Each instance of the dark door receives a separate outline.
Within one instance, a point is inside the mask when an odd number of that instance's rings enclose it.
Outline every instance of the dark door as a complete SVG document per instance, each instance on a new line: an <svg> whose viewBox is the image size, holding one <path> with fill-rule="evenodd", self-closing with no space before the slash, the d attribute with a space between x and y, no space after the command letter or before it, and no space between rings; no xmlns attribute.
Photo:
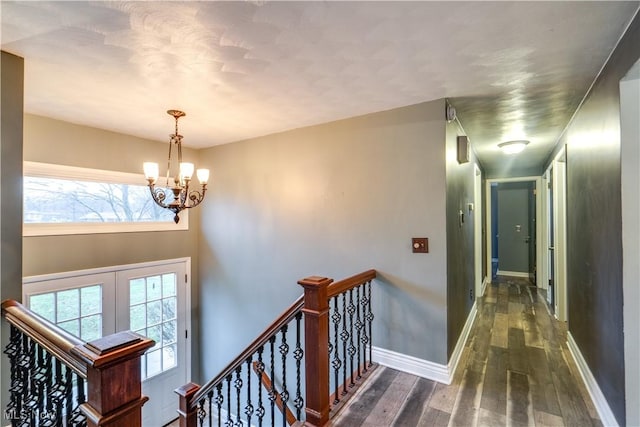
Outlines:
<svg viewBox="0 0 640 427"><path fill-rule="evenodd" d="M513 275L529 277L530 267L530 246L531 242L530 225L530 195L532 191L532 182L515 182L513 183L500 183L498 187L498 268L500 273L504 275Z"/></svg>

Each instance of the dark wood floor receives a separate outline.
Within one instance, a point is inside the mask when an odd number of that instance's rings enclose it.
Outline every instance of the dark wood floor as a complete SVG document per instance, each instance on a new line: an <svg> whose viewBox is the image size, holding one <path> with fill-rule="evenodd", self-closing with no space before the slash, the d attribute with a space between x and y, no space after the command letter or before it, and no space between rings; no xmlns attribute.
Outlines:
<svg viewBox="0 0 640 427"><path fill-rule="evenodd" d="M448 386L383 367L377 368L351 401L333 419L332 425L346 427L369 426L377 427L396 426L596 426L602 425L566 346L566 327L552 317L544 300L524 279L505 278L490 285L478 308L479 314L464 351L453 383Z"/></svg>

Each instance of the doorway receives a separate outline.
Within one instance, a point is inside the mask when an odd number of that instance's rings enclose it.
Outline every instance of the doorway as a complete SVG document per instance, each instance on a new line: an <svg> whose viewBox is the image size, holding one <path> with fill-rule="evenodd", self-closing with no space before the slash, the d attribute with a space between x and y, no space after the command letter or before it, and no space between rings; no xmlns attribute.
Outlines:
<svg viewBox="0 0 640 427"><path fill-rule="evenodd" d="M131 330L152 339L157 343L141 357L142 393L150 398L142 408L143 426L155 426L164 425L176 418L176 396L173 390L185 384L190 376L190 348L187 344L189 328L190 282L187 273L190 269L190 258L179 259L28 277L23 279L23 300L28 308L70 333L88 342L124 330Z"/></svg>
<svg viewBox="0 0 640 427"><path fill-rule="evenodd" d="M567 254L566 245L566 150L562 148L551 163L545 174L547 183L546 200L546 242L544 246L547 250L545 261L547 265L546 276L542 281L548 285L547 300L557 319L561 321L567 321L567 299L566 258Z"/></svg>
<svg viewBox="0 0 640 427"><path fill-rule="evenodd" d="M542 181L540 176L502 179L489 179L486 184L487 204L486 202L487 253L492 255L487 258L487 272L491 272L491 279L495 280L498 275L528 278L532 283L537 284L540 270L538 260L542 259L541 246L536 243L542 241L542 228L537 225L537 218L541 217L541 204L538 200L539 190Z"/></svg>

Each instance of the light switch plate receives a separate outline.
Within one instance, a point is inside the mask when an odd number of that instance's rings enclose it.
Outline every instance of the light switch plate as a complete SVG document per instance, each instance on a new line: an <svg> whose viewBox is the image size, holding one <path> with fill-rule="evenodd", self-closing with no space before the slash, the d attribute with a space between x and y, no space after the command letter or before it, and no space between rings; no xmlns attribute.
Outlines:
<svg viewBox="0 0 640 427"><path fill-rule="evenodd" d="M412 238L412 247L413 253L428 253L428 238Z"/></svg>

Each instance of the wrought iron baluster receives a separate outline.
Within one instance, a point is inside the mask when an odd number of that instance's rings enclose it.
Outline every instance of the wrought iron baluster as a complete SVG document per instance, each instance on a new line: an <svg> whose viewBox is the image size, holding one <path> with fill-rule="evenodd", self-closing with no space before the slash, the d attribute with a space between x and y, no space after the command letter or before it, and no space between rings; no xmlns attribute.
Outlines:
<svg viewBox="0 0 640 427"><path fill-rule="evenodd" d="M287 403L289 398L289 394L287 388L286 361L289 350L289 346L287 342L286 336L288 328L288 325L284 325L281 329L281 345L279 346L279 350L281 354L282 366L282 390L280 394L281 399L282 403L283 427L287 426L286 412L287 408ZM275 377L271 378L273 384L275 381Z"/></svg>
<svg viewBox="0 0 640 427"><path fill-rule="evenodd" d="M347 395L347 366L348 368L347 359L347 344L349 337L349 333L346 324L347 320L346 297L346 293L342 293L342 326L341 337L343 345L343 359L344 357L343 366L343 388L342 395Z"/></svg>
<svg viewBox="0 0 640 427"><path fill-rule="evenodd" d="M235 370L236 374L236 378L234 381L234 386L236 390L236 420L234 425L238 427L242 426L241 415L241 391L243 383L241 376L242 367L241 363Z"/></svg>
<svg viewBox="0 0 640 427"><path fill-rule="evenodd" d="M361 379L361 333L363 326L360 315L360 307L361 303L360 296L360 285L354 289L356 289L356 321L355 325L357 333L356 343L357 353L356 357L357 369L357 379Z"/></svg>
<svg viewBox="0 0 640 427"><path fill-rule="evenodd" d="M304 352L301 345L301 326L302 312L298 312L295 318L296 320L296 347L294 351L294 357L296 361L296 397L294 401L294 405L296 409L296 419L299 420L301 419L301 410L304 405L304 400L301 393L301 361L304 355Z"/></svg>
<svg viewBox="0 0 640 427"><path fill-rule="evenodd" d="M362 286L362 297L361 301L362 309L363 321L363 325L362 329L363 333L361 340L361 344L363 348L363 355L362 365L363 373L367 373L369 366L367 362L367 350L368 344L370 339L367 332L367 309L368 299L366 287L366 281Z"/></svg>
<svg viewBox="0 0 640 427"><path fill-rule="evenodd" d="M270 401L270 405L271 425L274 425L275 421L275 406L276 394L274 382L275 374L275 367L274 350L276 338L274 334L269 340L270 346L270 365L271 385L268 397Z"/></svg>
<svg viewBox="0 0 640 427"><path fill-rule="evenodd" d="M224 397L222 393L222 391L223 385L221 381L216 387L217 392L216 399L218 427L221 427L222 413L222 405L224 402Z"/></svg>
<svg viewBox="0 0 640 427"><path fill-rule="evenodd" d="M333 299L334 306L333 307L333 312L331 316L334 328L334 350L332 362L332 366L334 370L334 376L335 390L333 403L336 404L340 402L339 395L339 374L342 363L339 353L339 330L340 322L342 317L339 311L339 296L334 296Z"/></svg>
<svg viewBox="0 0 640 427"><path fill-rule="evenodd" d="M369 328L369 366L372 366L372 343L373 339L372 330L372 323L374 319L374 316L372 312L372 306L371 285L371 281L366 282L367 294L367 304L368 308L366 318Z"/></svg>
<svg viewBox="0 0 640 427"><path fill-rule="evenodd" d="M64 364L65 376L64 382L65 394L65 418L68 426L70 424L72 415L73 407L73 371L68 367Z"/></svg>
<svg viewBox="0 0 640 427"><path fill-rule="evenodd" d="M205 401L204 401L206 398L198 401L196 407L196 415L197 423L200 427L204 427L204 419L206 416L206 412L204 408Z"/></svg>
<svg viewBox="0 0 640 427"><path fill-rule="evenodd" d="M264 372L265 366L263 362L263 356L264 346L260 346L258 349L258 361L256 367L257 374L259 378L258 389L258 406L257 410L258 422L258 426L262 427L262 424L265 413L265 409L263 405L262 390L261 381L262 383L262 376Z"/></svg>
<svg viewBox="0 0 640 427"><path fill-rule="evenodd" d="M353 387L355 385L354 380L354 358L356 351L353 340L354 326L354 314L356 310L353 300L353 289L349 289L349 304L347 308L349 315L349 342L348 351L350 363L350 387Z"/></svg>
<svg viewBox="0 0 640 427"><path fill-rule="evenodd" d="M213 412L213 408L214 390L212 389L207 393L208 405L208 413L209 427L212 427L213 420L212 418Z"/></svg>
<svg viewBox="0 0 640 427"><path fill-rule="evenodd" d="M232 413L231 412L231 388L232 374L230 374L226 377L227 385L227 419L225 425L227 427L232 427L233 423L231 417Z"/></svg>
<svg viewBox="0 0 640 427"><path fill-rule="evenodd" d="M246 362L247 372L247 402L245 406L245 414L247 418L247 425L251 427L251 419L254 412L254 408L251 402L251 366L253 358L252 355L247 358ZM258 387L261 385L258 383Z"/></svg>

